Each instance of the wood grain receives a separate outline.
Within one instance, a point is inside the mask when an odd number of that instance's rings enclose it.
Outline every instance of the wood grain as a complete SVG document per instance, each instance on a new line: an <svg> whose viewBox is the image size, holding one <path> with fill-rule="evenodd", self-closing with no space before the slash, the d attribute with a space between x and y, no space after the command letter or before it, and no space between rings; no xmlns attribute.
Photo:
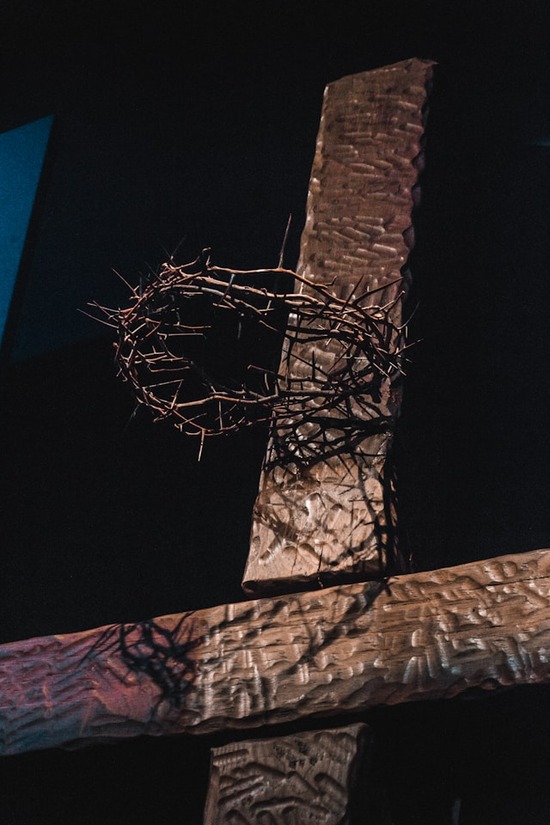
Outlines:
<svg viewBox="0 0 550 825"><path fill-rule="evenodd" d="M85 632L32 639L0 646L0 752L13 753L58 745L76 740L108 739L145 734L205 733L230 728L250 728L308 717L360 712L374 705L454 696L474 687L486 689L550 681L550 550L543 550L394 578L387 589L374 583L351 584L323 590L231 604L131 625L116 625Z"/></svg>
<svg viewBox="0 0 550 825"><path fill-rule="evenodd" d="M401 326L407 279L402 276L412 242L412 212L421 153L423 114L433 62L412 59L390 66L344 78L327 85L308 197L307 218L302 240L298 272L315 283L330 284L332 295L353 300L369 290L382 290L366 299L364 305L394 305L390 319ZM305 467L272 462L275 440L285 438L283 430L276 432L268 450L268 468L263 472L254 511L250 552L243 581L246 592L283 592L292 587L377 575L383 570L385 557L393 551L391 485L385 465L391 438L391 420L399 413L400 391L395 381L387 380L374 401L372 419L385 419L382 428L334 456ZM303 344L283 353L280 371L305 382L316 364L329 372L342 356L342 344L328 337L316 344ZM332 435L324 429L315 436L320 444ZM306 423L302 437L313 438ZM358 417L365 417L364 407L357 411Z"/></svg>
<svg viewBox="0 0 550 825"><path fill-rule="evenodd" d="M297 733L291 736L244 741L211 750L211 767L209 791L205 810L204 825L213 825L302 825L349 825L349 804L365 753L369 735L368 727L360 723L343 728Z"/></svg>

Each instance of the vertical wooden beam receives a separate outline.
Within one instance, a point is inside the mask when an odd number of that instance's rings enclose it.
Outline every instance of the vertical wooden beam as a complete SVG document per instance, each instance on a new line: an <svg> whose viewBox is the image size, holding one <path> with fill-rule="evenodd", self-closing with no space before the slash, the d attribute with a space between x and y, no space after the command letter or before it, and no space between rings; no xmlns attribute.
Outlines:
<svg viewBox="0 0 550 825"><path fill-rule="evenodd" d="M423 129L423 114L433 63L412 59L390 66L345 78L327 85L309 190L306 225L303 233L298 271L314 283L329 284L332 295L352 301L369 291L378 291L363 298L363 305L392 306L391 323L401 326L407 281L403 274L412 241L412 213ZM400 407L400 391L395 380L386 380L372 408L372 419L384 421L379 431L359 439L337 455L306 466L274 464L263 472L254 511L250 552L242 585L247 592L280 592L299 586L379 575L384 569L383 561L392 550L391 483L385 470L393 423ZM329 372L343 355L342 345L327 337L317 344L298 345L283 355L282 368L293 378L307 378L315 364ZM314 438L330 441L331 433L321 428ZM357 405L351 414L365 418L364 408ZM267 454L275 454L273 440Z"/></svg>
<svg viewBox="0 0 550 825"><path fill-rule="evenodd" d="M350 802L353 798L370 736L367 725L355 724L344 728L297 733L290 736L233 743L212 750L210 783L205 812L204 825L306 825L350 825Z"/></svg>

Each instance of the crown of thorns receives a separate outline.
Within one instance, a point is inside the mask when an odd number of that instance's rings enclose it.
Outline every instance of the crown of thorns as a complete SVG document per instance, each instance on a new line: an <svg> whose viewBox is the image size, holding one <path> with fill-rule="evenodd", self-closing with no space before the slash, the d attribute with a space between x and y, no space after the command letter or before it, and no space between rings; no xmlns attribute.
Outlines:
<svg viewBox="0 0 550 825"><path fill-rule="evenodd" d="M318 445L320 432L330 431L331 450L337 450L344 443L391 426L391 415L382 415L380 406L382 385L402 373L403 330L392 321L393 309L401 294L385 305L376 303L378 290L360 292L360 283L347 299L336 297L329 284L320 284L283 267L245 271L213 266L205 253L194 261L179 267L168 261L148 283L132 290L128 308L113 310L94 304L107 315L107 323L117 328L116 359L122 377L129 382L138 402L152 409L157 420L168 420L183 432L203 438L227 433L258 422L270 422L279 433L278 441L294 460L308 461L313 442Z"/></svg>

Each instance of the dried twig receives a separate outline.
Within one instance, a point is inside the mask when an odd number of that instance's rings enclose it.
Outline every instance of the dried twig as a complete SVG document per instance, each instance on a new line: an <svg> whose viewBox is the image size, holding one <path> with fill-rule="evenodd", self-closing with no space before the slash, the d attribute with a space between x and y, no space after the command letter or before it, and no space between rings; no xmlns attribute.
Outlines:
<svg viewBox="0 0 550 825"><path fill-rule="evenodd" d="M391 321L393 305L376 304L376 292L357 289L345 300L332 294L331 288L284 268L247 271L216 267L205 254L183 267L167 261L153 281L132 290L129 308L114 310L95 305L119 331L115 355L122 377L130 383L138 401L154 410L157 420L168 420L181 431L201 438L223 434L260 422L269 422L274 433L272 462L306 466L351 448L367 435L392 429L393 417L379 412L383 382L401 375L405 332ZM328 341L338 342L337 357L321 364L318 355ZM311 345L311 360L295 356L294 345ZM281 347L284 355L278 367Z"/></svg>

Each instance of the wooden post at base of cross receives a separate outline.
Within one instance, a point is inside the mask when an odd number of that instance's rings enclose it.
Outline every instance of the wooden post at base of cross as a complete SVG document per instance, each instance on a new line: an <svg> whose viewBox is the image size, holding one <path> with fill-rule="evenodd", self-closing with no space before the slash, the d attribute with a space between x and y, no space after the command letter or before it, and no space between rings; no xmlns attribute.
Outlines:
<svg viewBox="0 0 550 825"><path fill-rule="evenodd" d="M370 736L367 725L355 724L342 728L303 732L281 737L252 740L231 744L211 750L211 777L205 812L204 825L253 825L264 822L274 825L351 825L355 818L350 809L360 792Z"/></svg>

